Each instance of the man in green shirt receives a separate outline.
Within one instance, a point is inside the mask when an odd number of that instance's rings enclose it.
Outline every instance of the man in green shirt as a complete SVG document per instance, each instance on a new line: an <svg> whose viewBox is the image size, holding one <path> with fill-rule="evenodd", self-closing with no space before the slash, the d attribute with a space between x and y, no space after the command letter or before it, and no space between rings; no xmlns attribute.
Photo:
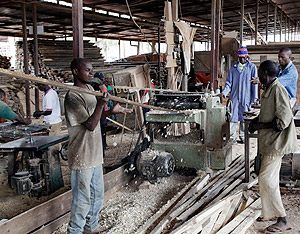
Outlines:
<svg viewBox="0 0 300 234"><path fill-rule="evenodd" d="M23 124L29 124L32 122L28 119L25 119L11 110L11 109L7 104L0 100L0 117L13 121L15 120Z"/></svg>
<svg viewBox="0 0 300 234"><path fill-rule="evenodd" d="M259 152L262 156L261 166L258 179L259 183L259 190L261 197L263 219L268 220L273 218L277 218L277 222L267 228L267 231L272 232L277 232L290 229L290 226L286 217L286 213L282 203L279 185L279 174L281 166L282 157L286 154L294 152L298 150L298 145L295 124L294 126L293 115L289 100L288 94L284 86L280 83L276 77L278 70L278 68L275 62L269 60L262 62L259 68L258 75L263 88L265 90L261 98L261 108L259 116L252 121L249 126L249 131L252 133L258 130L258 138Z"/></svg>

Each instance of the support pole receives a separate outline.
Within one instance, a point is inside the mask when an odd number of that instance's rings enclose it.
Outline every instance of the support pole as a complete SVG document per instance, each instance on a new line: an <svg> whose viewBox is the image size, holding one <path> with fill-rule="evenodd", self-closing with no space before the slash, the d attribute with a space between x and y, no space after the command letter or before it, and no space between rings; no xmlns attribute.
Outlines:
<svg viewBox="0 0 300 234"><path fill-rule="evenodd" d="M21 5L22 15L22 22L23 40L23 45L24 63L24 70L25 74L29 74L28 55L28 51L27 32L27 23L26 10L26 6L23 2ZM30 96L29 81L26 80L25 83L25 87L26 105L26 117L29 118L30 118L31 114L30 101Z"/></svg>
<svg viewBox="0 0 300 234"><path fill-rule="evenodd" d="M83 11L82 7L83 5L82 0L72 0L72 17L73 37L73 58L77 58L79 57L83 58L84 57L83 42Z"/></svg>
<svg viewBox="0 0 300 234"><path fill-rule="evenodd" d="M32 5L32 9L33 27L33 34L34 42L33 40L34 46L34 56L33 54L34 62L34 72L35 76L39 76L39 72L38 55L38 42L37 25L37 18L36 3L33 3ZM37 87L35 89L35 111L39 111L39 91Z"/></svg>
<svg viewBox="0 0 300 234"><path fill-rule="evenodd" d="M212 88L214 83L214 82L216 78L215 69L215 58L214 60L215 52L215 42L216 26L216 22L215 17L216 19L216 1L218 0L212 0L211 11L211 44L210 65L210 83Z"/></svg>
<svg viewBox="0 0 300 234"><path fill-rule="evenodd" d="M283 17L283 13L281 10L280 15L280 42L282 42L282 23Z"/></svg>
<svg viewBox="0 0 300 234"><path fill-rule="evenodd" d="M270 9L269 4L270 6L269 1L267 1L267 8L266 23L266 42L268 42L268 32L269 18L269 9L270 11L269 7Z"/></svg>
<svg viewBox="0 0 300 234"><path fill-rule="evenodd" d="M121 42L120 37L118 41L119 51L119 59L121 59Z"/></svg>
<svg viewBox="0 0 300 234"><path fill-rule="evenodd" d="M259 0L256 0L256 12L255 27L255 45L259 44L258 43L258 25L259 9Z"/></svg>
<svg viewBox="0 0 300 234"><path fill-rule="evenodd" d="M276 42L276 35L277 21L277 4L275 4L274 7L274 42Z"/></svg>
<svg viewBox="0 0 300 234"><path fill-rule="evenodd" d="M240 26L240 46L244 45L243 44L243 33L244 17L244 1L246 0L241 0L241 11Z"/></svg>
<svg viewBox="0 0 300 234"><path fill-rule="evenodd" d="M160 26L159 24L158 29L158 80L161 86L162 86L161 78L161 74L160 70L161 70L160 51L161 36L160 33L161 35Z"/></svg>
<svg viewBox="0 0 300 234"><path fill-rule="evenodd" d="M287 15L285 15L285 43L287 40Z"/></svg>
<svg viewBox="0 0 300 234"><path fill-rule="evenodd" d="M290 27L290 18L288 18L288 41L290 41L290 30L291 32Z"/></svg>

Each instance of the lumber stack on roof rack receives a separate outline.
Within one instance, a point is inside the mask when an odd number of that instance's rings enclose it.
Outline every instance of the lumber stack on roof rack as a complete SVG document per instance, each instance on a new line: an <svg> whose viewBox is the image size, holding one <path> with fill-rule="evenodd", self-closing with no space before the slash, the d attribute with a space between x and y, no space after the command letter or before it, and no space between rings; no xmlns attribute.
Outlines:
<svg viewBox="0 0 300 234"><path fill-rule="evenodd" d="M221 234L230 233L235 230L242 232L234 232L240 234L245 232L248 228L260 214L260 210L255 209L260 205L260 199L254 200L250 197L249 199L242 190L247 189L257 182L257 178L248 184L243 184L244 174L244 162L240 156L224 171L220 171L211 178L207 174L204 178L197 177L189 184L151 219L139 229L137 233L142 233L159 234L164 233L181 234L185 233L190 234L205 234L216 233ZM225 226L231 232L220 232L221 229L225 230Z"/></svg>

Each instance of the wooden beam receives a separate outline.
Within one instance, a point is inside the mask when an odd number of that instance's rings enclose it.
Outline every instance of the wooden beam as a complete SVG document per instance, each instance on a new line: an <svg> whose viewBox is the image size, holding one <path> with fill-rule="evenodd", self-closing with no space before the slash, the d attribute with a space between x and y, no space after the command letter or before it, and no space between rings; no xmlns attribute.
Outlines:
<svg viewBox="0 0 300 234"><path fill-rule="evenodd" d="M82 7L83 5L82 0L72 0L72 17L73 37L73 58L78 58L78 57L82 58L84 57L83 44L83 11Z"/></svg>
<svg viewBox="0 0 300 234"><path fill-rule="evenodd" d="M34 52L33 56L34 60L34 70L35 76L38 76L39 74L39 70L38 53L38 41L37 24L37 16L36 3L33 3L32 5L32 9L33 27L33 34L34 42L33 40ZM36 86L35 91L35 111L39 111L39 90Z"/></svg>
<svg viewBox="0 0 300 234"><path fill-rule="evenodd" d="M74 86L72 86L61 83L55 81L47 80L42 78L16 72L15 72L0 68L0 73L1 75L5 75L9 77L22 79L26 81L30 81L32 82L44 84L57 87L82 93L84 93L96 96L103 96L103 94L99 92L93 91L86 89ZM114 96L110 96L110 99L121 103L128 103L128 104L147 108L156 110L172 112L188 113L191 111L180 111L163 108L140 103Z"/></svg>
<svg viewBox="0 0 300 234"><path fill-rule="evenodd" d="M244 20L244 6L245 0L241 0L241 10L240 25L240 46L244 45L243 44L243 36Z"/></svg>
<svg viewBox="0 0 300 234"><path fill-rule="evenodd" d="M274 42L276 42L276 34L277 20L277 4L275 4L274 9Z"/></svg>
<svg viewBox="0 0 300 234"><path fill-rule="evenodd" d="M259 0L256 0L256 9L255 24L255 45L259 44L258 43L258 32L259 34L258 30L259 16Z"/></svg>
<svg viewBox="0 0 300 234"><path fill-rule="evenodd" d="M23 40L23 50L24 58L23 56L24 68L24 72L27 74L29 74L29 69L28 58L29 60L28 51L27 32L27 25L26 20L27 22L26 11L26 6L23 2L21 5L22 15L22 22ZM30 101L30 96L29 81L25 81L25 85L26 107L26 112L27 118L30 118L31 114Z"/></svg>

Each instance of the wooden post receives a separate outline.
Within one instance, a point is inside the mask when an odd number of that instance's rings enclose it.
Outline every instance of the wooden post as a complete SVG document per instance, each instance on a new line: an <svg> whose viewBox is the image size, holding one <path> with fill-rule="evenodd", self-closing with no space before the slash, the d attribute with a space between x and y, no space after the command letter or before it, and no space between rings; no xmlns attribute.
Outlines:
<svg viewBox="0 0 300 234"><path fill-rule="evenodd" d="M280 15L280 42L282 42L282 21L283 17L283 13L281 10Z"/></svg>
<svg viewBox="0 0 300 234"><path fill-rule="evenodd" d="M34 49L34 56L33 54L34 62L34 70L35 76L39 76L39 72L38 55L38 41L37 24L37 18L36 7L36 3L33 3L32 6L32 11L33 25ZM39 111L39 90L36 86L35 91L35 111Z"/></svg>
<svg viewBox="0 0 300 234"><path fill-rule="evenodd" d="M243 32L244 16L244 1L246 0L241 0L241 11L240 26L240 46L244 45L243 44Z"/></svg>
<svg viewBox="0 0 300 234"><path fill-rule="evenodd" d="M277 4L275 4L274 7L274 42L276 42L276 32L277 22L276 24L277 20Z"/></svg>
<svg viewBox="0 0 300 234"><path fill-rule="evenodd" d="M140 53L140 41L138 41L137 50L137 55L141 54Z"/></svg>
<svg viewBox="0 0 300 234"><path fill-rule="evenodd" d="M290 30L291 32L290 27L290 18L288 18L288 41L292 41L290 39Z"/></svg>
<svg viewBox="0 0 300 234"><path fill-rule="evenodd" d="M152 40L152 53L156 52L155 51L156 40L155 42L155 40Z"/></svg>
<svg viewBox="0 0 300 234"><path fill-rule="evenodd" d="M174 21L177 21L178 19L178 0L172 0L172 17Z"/></svg>
<svg viewBox="0 0 300 234"><path fill-rule="evenodd" d="M285 15L285 43L287 40L287 15Z"/></svg>
<svg viewBox="0 0 300 234"><path fill-rule="evenodd" d="M83 5L82 0L72 0L72 17L73 37L73 58L77 58L79 57L83 58L84 57L83 42L83 11L82 7Z"/></svg>
<svg viewBox="0 0 300 234"><path fill-rule="evenodd" d="M21 5L22 15L22 24L23 38L23 42L24 66L24 70L25 74L29 74L28 55L28 51L27 32L27 26L26 19L27 21L26 12L26 6L23 2ZM25 81L25 87L26 105L26 112L27 118L30 118L31 114L30 101L30 96L29 81Z"/></svg>
<svg viewBox="0 0 300 234"><path fill-rule="evenodd" d="M269 17L269 4L270 6L269 1L267 1L267 8L266 23L266 42L268 42L268 31Z"/></svg>
<svg viewBox="0 0 300 234"><path fill-rule="evenodd" d="M259 9L259 0L256 0L256 12L255 27L255 45L259 44L258 43L258 25Z"/></svg>
<svg viewBox="0 0 300 234"><path fill-rule="evenodd" d="M119 59L121 59L121 42L120 37L118 41L119 51Z"/></svg>

